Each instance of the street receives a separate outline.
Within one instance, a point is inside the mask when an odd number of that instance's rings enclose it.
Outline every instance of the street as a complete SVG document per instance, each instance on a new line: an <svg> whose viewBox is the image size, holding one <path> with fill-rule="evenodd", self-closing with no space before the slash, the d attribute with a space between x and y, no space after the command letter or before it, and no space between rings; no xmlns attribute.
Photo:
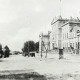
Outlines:
<svg viewBox="0 0 80 80"><path fill-rule="evenodd" d="M14 78L14 80L16 80L16 78L13 77L13 76L14 73L15 75L19 76L19 74L22 76L18 77L17 76L17 78L26 80L26 78L25 75L28 75L29 77L29 73L31 75L36 75L34 76L39 75L36 77L38 77L37 79L33 79L35 78L31 79L31 78L29 79L27 77L27 80L28 80L32 79L30 80L80 80L80 55L75 55L71 54L73 55L70 54L64 55L64 59L60 60L58 58L58 54L48 54L48 58L42 57L44 58L40 58L40 56L38 55L35 57L25 57L21 55L12 55L8 58L4 58L0 59L0 78L4 79L8 78L9 79ZM4 76L2 75L6 75L7 76L4 78ZM11 75L12 77L11 77L6 77ZM24 76L24 77L21 75L25 74ZM39 79L39 76L41 78ZM25 79L24 78L25 76Z"/></svg>

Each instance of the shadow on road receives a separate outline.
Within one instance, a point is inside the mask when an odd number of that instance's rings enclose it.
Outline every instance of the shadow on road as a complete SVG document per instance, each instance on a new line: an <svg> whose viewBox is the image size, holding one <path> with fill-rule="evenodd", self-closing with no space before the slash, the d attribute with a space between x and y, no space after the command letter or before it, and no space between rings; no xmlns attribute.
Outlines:
<svg viewBox="0 0 80 80"><path fill-rule="evenodd" d="M51 75L53 74L40 75L40 74L36 72L32 72L18 71L3 71L1 72L0 70L0 80L80 80L80 74L57 74ZM18 72L18 73L17 74L17 72ZM23 74L23 72L24 72L24 73ZM7 73L7 74L6 75L6 73Z"/></svg>
<svg viewBox="0 0 80 80"><path fill-rule="evenodd" d="M47 80L45 76L43 75L41 75L36 72L29 72L31 73L26 73L14 74L10 74L4 75L6 74L0 75L0 80Z"/></svg>
<svg viewBox="0 0 80 80"><path fill-rule="evenodd" d="M3 62L3 60L0 60L0 62Z"/></svg>

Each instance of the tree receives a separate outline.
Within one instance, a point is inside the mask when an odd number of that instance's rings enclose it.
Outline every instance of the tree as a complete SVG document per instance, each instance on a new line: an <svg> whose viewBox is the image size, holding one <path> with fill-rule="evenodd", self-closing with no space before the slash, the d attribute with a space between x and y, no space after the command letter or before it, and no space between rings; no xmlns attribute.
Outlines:
<svg viewBox="0 0 80 80"><path fill-rule="evenodd" d="M39 51L39 42L36 42L35 45L35 49L38 54Z"/></svg>
<svg viewBox="0 0 80 80"><path fill-rule="evenodd" d="M28 41L28 51L30 52L31 51L35 51L35 42L33 41Z"/></svg>
<svg viewBox="0 0 80 80"><path fill-rule="evenodd" d="M35 42L33 41L26 41L24 44L24 48L23 46L22 50L25 56L30 54L29 53L29 52L34 51L35 51Z"/></svg>
<svg viewBox="0 0 80 80"><path fill-rule="evenodd" d="M2 45L0 43L0 58L2 58L3 54Z"/></svg>
<svg viewBox="0 0 80 80"><path fill-rule="evenodd" d="M10 51L9 47L6 45L4 48L4 57L9 57Z"/></svg>

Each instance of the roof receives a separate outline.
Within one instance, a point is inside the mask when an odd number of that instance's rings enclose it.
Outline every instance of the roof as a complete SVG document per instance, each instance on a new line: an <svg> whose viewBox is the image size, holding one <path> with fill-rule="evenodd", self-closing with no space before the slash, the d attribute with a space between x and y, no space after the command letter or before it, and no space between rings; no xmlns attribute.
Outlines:
<svg viewBox="0 0 80 80"><path fill-rule="evenodd" d="M69 21L67 22L60 27L62 27L68 24L80 24L80 21Z"/></svg>
<svg viewBox="0 0 80 80"><path fill-rule="evenodd" d="M57 22L60 21L68 21L70 19L63 19L60 15L59 18L55 19L56 20L53 19L51 23L51 25L52 25Z"/></svg>
<svg viewBox="0 0 80 80"><path fill-rule="evenodd" d="M48 34L43 34L42 32L39 36L39 37L43 36L44 37L49 37L49 36L51 32L52 31L48 31Z"/></svg>

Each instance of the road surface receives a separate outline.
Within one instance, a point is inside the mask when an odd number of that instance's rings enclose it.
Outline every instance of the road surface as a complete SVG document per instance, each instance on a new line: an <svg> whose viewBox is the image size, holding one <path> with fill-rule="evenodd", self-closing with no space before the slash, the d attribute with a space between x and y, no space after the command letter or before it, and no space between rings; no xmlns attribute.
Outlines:
<svg viewBox="0 0 80 80"><path fill-rule="evenodd" d="M64 59L60 60L58 59L58 55L48 55L48 56L47 60L46 58L42 58L42 60L39 56L35 57L25 57L21 55L12 55L8 58L4 58L0 59L0 78L2 79L6 79L6 78L11 80L13 78L14 80L18 79L17 78L26 80L27 77L27 80L80 80L80 54L79 56L77 55L66 55Z"/></svg>

